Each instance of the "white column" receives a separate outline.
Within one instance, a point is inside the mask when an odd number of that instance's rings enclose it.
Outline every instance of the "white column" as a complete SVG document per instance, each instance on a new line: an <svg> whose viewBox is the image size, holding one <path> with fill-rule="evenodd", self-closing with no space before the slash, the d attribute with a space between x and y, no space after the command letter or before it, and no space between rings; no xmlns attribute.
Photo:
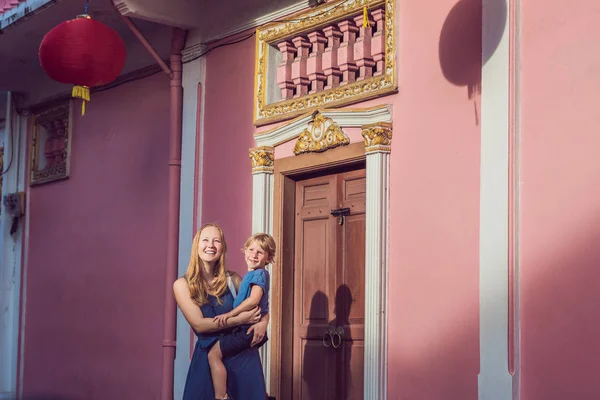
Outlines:
<svg viewBox="0 0 600 400"><path fill-rule="evenodd" d="M16 388L17 366L19 354L18 341L19 332L20 290L21 285L23 232L27 215L21 218L18 229L12 236L10 232L12 219L3 203L0 227L0 370L0 399L10 399L17 398ZM28 178L24 176L25 162L27 128L26 117L20 117L12 107L11 93L7 95L7 115L5 129L4 172L2 192L2 196L13 193L23 192Z"/></svg>
<svg viewBox="0 0 600 400"><path fill-rule="evenodd" d="M253 176L252 209L252 233L263 232L272 234L272 229L273 223L272 219L273 183L273 172L255 172Z"/></svg>
<svg viewBox="0 0 600 400"><path fill-rule="evenodd" d="M199 54L200 48L192 45L183 50L184 61L189 60L183 64L183 74L182 78L183 92L182 152L180 203L180 212L178 277L184 275L187 269L190 257L192 239L194 232L194 227L199 222L194 220L194 214L197 210L198 218L200 218L201 207L201 171L196 171L197 162L201 166L201 160L196 160L196 153L201 157L203 132L202 115L204 107L202 85L205 69L205 62L204 58L193 59ZM174 369L174 399L181 399L182 397L190 361L191 331L188 323L178 309L177 318L176 343L176 355Z"/></svg>
<svg viewBox="0 0 600 400"><path fill-rule="evenodd" d="M250 149L250 157L252 161L253 182L252 199L252 233L262 232L272 234L273 230L273 220L272 222L273 209L274 179L273 174L274 156L272 147L259 147ZM260 353L267 390L270 386L270 366L271 342L267 341L265 345L260 348ZM272 304L272 289L269 292L269 304ZM269 322L267 333L270 338L271 326ZM266 269L272 274L271 266L269 265Z"/></svg>
<svg viewBox="0 0 600 400"><path fill-rule="evenodd" d="M387 123L381 123L370 126L363 126L363 135L365 142L366 164L366 243L365 266L365 324L364 357L364 400L385 400L387 396L387 296L389 216L389 161L391 146L391 125Z"/></svg>
<svg viewBox="0 0 600 400"><path fill-rule="evenodd" d="M481 108L480 214L479 269L480 296L479 301L480 329L480 372L478 378L478 399L483 400L505 400L513 398L512 378L508 369L508 320L509 216L509 68L510 64L509 49L509 27L508 12L498 13L498 4L503 3L504 9L508 9L509 0L499 2L490 0L484 0L482 19L482 50L483 56Z"/></svg>

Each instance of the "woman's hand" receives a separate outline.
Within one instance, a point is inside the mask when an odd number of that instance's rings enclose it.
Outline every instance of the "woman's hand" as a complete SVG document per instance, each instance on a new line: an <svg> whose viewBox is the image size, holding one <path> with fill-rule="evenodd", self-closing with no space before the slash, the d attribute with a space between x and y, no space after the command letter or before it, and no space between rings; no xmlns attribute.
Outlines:
<svg viewBox="0 0 600 400"><path fill-rule="evenodd" d="M265 337L268 323L268 319L262 319L253 325L248 329L247 334L253 333L253 339L250 346L254 346L260 343L263 339Z"/></svg>
<svg viewBox="0 0 600 400"><path fill-rule="evenodd" d="M240 318L240 324L254 324L261 320L261 311L259 307L255 307L254 309L240 313L238 317Z"/></svg>

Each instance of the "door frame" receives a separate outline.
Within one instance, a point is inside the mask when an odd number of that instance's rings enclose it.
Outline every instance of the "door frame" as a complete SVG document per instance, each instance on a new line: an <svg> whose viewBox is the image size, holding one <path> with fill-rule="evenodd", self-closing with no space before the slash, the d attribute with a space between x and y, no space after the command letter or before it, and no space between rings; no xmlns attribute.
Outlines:
<svg viewBox="0 0 600 400"><path fill-rule="evenodd" d="M267 387L271 396L281 399L283 393L291 393L292 378L291 365L291 351L287 353L285 344L291 340L291 330L281 329L285 326L292 326L293 304L293 270L286 270L285 265L293 265L294 225L283 221L293 221L295 200L295 177L313 172L324 172L335 167L351 165L362 161L366 163L366 180L367 192L365 254L365 328L364 400L387 400L387 296L389 219L389 178L392 124L391 108L388 104L369 108L323 110L307 114L269 131L256 133L255 137L258 147L250 149L253 171L252 232L264 231L273 234L278 249L271 274L270 308L271 316L269 331L270 341L260 349ZM311 128L318 113L342 132L344 128L360 128L363 141L332 148L323 147L316 152L275 159L275 148L304 134Z"/></svg>

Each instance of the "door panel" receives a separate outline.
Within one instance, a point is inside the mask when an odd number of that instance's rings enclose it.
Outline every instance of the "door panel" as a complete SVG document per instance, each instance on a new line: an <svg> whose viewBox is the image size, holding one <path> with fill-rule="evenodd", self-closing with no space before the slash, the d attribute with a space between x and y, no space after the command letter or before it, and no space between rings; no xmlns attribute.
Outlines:
<svg viewBox="0 0 600 400"><path fill-rule="evenodd" d="M365 173L364 169L299 181L296 185L294 296L293 359L293 400L304 400L361 399L363 391L364 317L365 213L366 208ZM350 208L350 214L340 219L331 215L331 210L340 208Z"/></svg>
<svg viewBox="0 0 600 400"><path fill-rule="evenodd" d="M338 183L341 208L350 208L350 213L339 228L337 265L338 281L335 301L336 301L335 319L331 324L342 328L344 333L344 345L339 350L338 365L338 394L337 398L347 400L362 399L363 389L364 321L365 244L366 222L366 185L365 170L359 170L338 175Z"/></svg>
<svg viewBox="0 0 600 400"><path fill-rule="evenodd" d="M336 226L330 217L330 210L335 203L337 186L335 176L328 176L303 181L296 184L296 244L294 274L294 361L293 366L294 380L293 385L294 399L304 400L315 399L332 399L335 395L335 388L327 383L336 381L336 354L331 352L323 352L323 333L327 330L332 309L327 297L335 289L336 271L336 255L334 243Z"/></svg>

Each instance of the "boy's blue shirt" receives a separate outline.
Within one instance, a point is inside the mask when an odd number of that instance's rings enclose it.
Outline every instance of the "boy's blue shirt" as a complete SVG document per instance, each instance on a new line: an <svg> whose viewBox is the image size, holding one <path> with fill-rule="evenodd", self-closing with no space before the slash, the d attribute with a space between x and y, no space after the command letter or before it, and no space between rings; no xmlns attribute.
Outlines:
<svg viewBox="0 0 600 400"><path fill-rule="evenodd" d="M258 305L261 310L261 315L266 315L269 311L268 293L270 288L270 283L269 274L267 270L263 268L248 271L242 279L238 292L233 304L233 309L240 305L243 301L249 297L253 285L257 285L261 287L263 291L263 294Z"/></svg>

